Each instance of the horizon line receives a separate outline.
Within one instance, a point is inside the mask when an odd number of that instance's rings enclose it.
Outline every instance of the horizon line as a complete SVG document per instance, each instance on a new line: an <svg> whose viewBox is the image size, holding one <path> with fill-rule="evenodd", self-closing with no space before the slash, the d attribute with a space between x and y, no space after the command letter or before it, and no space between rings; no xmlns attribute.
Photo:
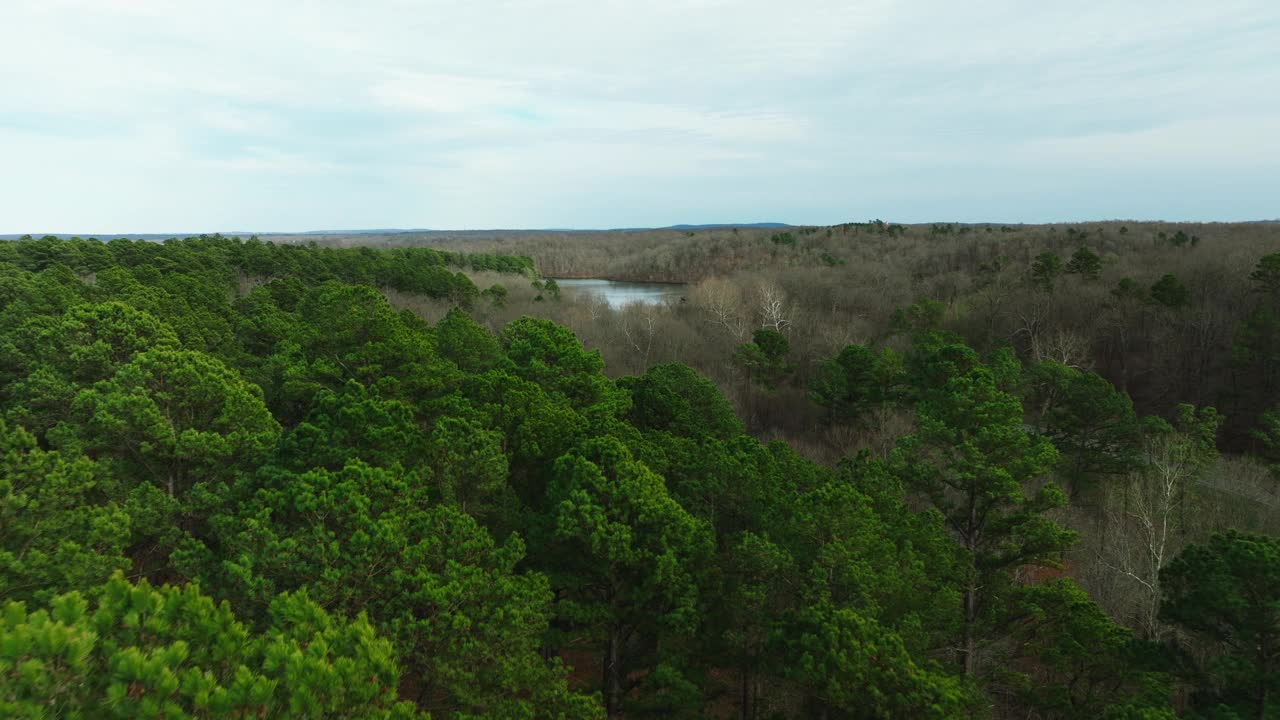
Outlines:
<svg viewBox="0 0 1280 720"><path fill-rule="evenodd" d="M828 227L872 224L879 221L887 225L922 226L939 225L976 226L1023 226L1090 225L1114 223L1193 224L1197 225L1220 224L1267 224L1280 223L1280 217L1245 220L1174 220L1127 218L1034 222L970 221L942 220L911 222L895 222L878 219L832 223L749 222L745 223L680 223L662 226L636 226L605 228L574 227L404 228L366 228L303 230L226 230L191 232L114 232L94 233L72 232L24 232L0 233L0 238L9 239L54 237L92 239L103 237L117 238L144 237L180 238L218 235L229 237L366 235L381 235L427 233L570 232L629 232L669 230L751 228L758 229L783 228Z"/></svg>

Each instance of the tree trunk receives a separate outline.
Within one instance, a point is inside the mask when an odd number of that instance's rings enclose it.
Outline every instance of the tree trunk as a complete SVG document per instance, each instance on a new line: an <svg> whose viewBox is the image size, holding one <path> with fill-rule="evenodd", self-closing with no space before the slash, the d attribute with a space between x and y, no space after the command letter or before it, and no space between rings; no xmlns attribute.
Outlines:
<svg viewBox="0 0 1280 720"><path fill-rule="evenodd" d="M978 554L980 528L976 492L970 488L968 495L968 524L963 537L963 543L970 552L975 564L971 572L973 573L966 584L963 597L963 609L964 617L961 649L963 674L972 677L976 672L976 643L974 635L974 627L977 615L978 586L976 561Z"/></svg>
<svg viewBox="0 0 1280 720"><path fill-rule="evenodd" d="M1267 720L1269 691L1271 653L1270 648L1270 637L1264 633L1259 642L1259 657L1258 668L1259 672L1258 683L1258 697L1257 720Z"/></svg>
<svg viewBox="0 0 1280 720"><path fill-rule="evenodd" d="M973 627L976 620L977 588L976 583L972 581L966 586L963 597L963 606L964 616L962 641L961 646L963 673L967 676L973 676L976 670L976 644Z"/></svg>
<svg viewBox="0 0 1280 720"><path fill-rule="evenodd" d="M749 668L745 664L742 669L741 692L741 720L753 720L755 714L754 703L754 690L752 686L752 675Z"/></svg>
<svg viewBox="0 0 1280 720"><path fill-rule="evenodd" d="M619 630L616 624L610 626L603 666L602 688L605 700L606 715L609 719L621 717L621 683L619 661Z"/></svg>

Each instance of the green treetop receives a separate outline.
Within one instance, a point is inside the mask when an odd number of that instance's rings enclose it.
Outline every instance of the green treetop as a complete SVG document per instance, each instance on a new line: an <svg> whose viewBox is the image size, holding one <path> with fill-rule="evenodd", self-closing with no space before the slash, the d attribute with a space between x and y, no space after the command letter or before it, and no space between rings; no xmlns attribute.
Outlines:
<svg viewBox="0 0 1280 720"><path fill-rule="evenodd" d="M786 360L790 350L790 344L785 335L773 328L760 328L753 331L752 342L741 345L735 354L735 358L746 370L752 382L768 390L776 389L781 382L795 370Z"/></svg>
<svg viewBox="0 0 1280 720"><path fill-rule="evenodd" d="M997 387L997 374L984 365L969 363L972 367L922 394L916 411L917 431L901 440L893 461L908 487L924 495L941 514L961 545L970 553L972 564L964 592L963 627L959 647L965 673L977 673L979 640L991 623L992 598L1010 581L1011 572L1024 565L1054 565L1075 536L1048 518L1045 513L1066 503L1065 495L1051 483L1032 490L1032 483L1042 478L1058 460L1058 453L1047 439L1026 432L1021 405L1015 396ZM944 358L963 353L957 351L940 354Z"/></svg>
<svg viewBox="0 0 1280 720"><path fill-rule="evenodd" d="M1191 669L1200 689L1194 699L1196 707L1204 709L1207 717L1235 717L1262 720L1280 717L1280 539L1235 531L1213 535L1207 542L1190 546L1159 574L1164 596L1160 617L1183 628L1202 644L1203 651L1189 656L1197 661Z"/></svg>
<svg viewBox="0 0 1280 720"><path fill-rule="evenodd" d="M554 586L566 588L558 612L570 626L584 629L602 648L602 679L607 716L620 716L624 697L635 683L635 673L656 664L650 654L660 646L674 651L676 646L659 643L664 636L675 637L695 631L698 625L698 570L711 551L712 538L707 526L684 511L668 494L662 478L634 459L622 444L609 437L591 441L557 461L554 482L548 489L553 534L543 560L548 565Z"/></svg>
<svg viewBox="0 0 1280 720"><path fill-rule="evenodd" d="M332 617L302 594L281 596L272 602L269 622L261 633L252 633L236 619L226 603L216 604L194 586L154 588L144 581L134 587L117 575L87 598L79 593L63 594L30 611L22 603L8 603L0 612L0 716L33 720L52 717L80 718L225 719L257 717L309 719L355 717L388 720L420 718L411 705L396 701L400 675L390 643L377 637L363 614L350 622Z"/></svg>
<svg viewBox="0 0 1280 720"><path fill-rule="evenodd" d="M103 472L97 465L82 457L68 460L56 452L38 450L34 437L19 428L9 428L0 420L0 601L33 599L46 600L54 594L71 590L84 590L103 582L115 570L129 567L124 552L130 533L130 517L115 503L104 499L100 484Z"/></svg>

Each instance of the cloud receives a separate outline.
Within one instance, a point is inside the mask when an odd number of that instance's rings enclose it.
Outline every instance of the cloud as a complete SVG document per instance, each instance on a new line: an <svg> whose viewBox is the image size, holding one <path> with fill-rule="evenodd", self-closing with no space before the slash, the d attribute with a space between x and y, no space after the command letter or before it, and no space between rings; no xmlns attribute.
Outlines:
<svg viewBox="0 0 1280 720"><path fill-rule="evenodd" d="M490 111L511 103L519 103L528 97L521 83L461 75L431 74L399 72L374 84L369 90L370 98L388 109L400 111L442 113L457 113L476 110Z"/></svg>
<svg viewBox="0 0 1280 720"><path fill-rule="evenodd" d="M202 163L201 167L245 173L305 174L327 173L345 170L340 163L313 159L304 155L287 153L268 147L253 146L245 149L244 154L208 159Z"/></svg>
<svg viewBox="0 0 1280 720"><path fill-rule="evenodd" d="M1280 116L1280 59L1272 48L1280 27L1280 6L1265 0L1222 0L1213 4L1148 0L1103 4L919 0L668 0L641 4L619 0L340 1L10 0L0 5L0 26L12 29L0 67L0 154L8 160L0 185L0 232L48 228L143 231L389 226L435 227L621 225L759 219L828 222L892 215L904 221L958 218L1032 221L1137 214L1170 218L1274 215L1274 198L1254 187L1280 186L1280 162L1272 143Z"/></svg>
<svg viewBox="0 0 1280 720"><path fill-rule="evenodd" d="M1126 132L1109 132L1065 138L1052 138L1030 142L1024 149L1031 161L1038 163L1064 163L1087 158L1092 166L1101 168L1158 167L1191 173L1209 171L1219 172L1246 169L1266 170L1280 167L1280 116L1252 116L1224 115L1183 121Z"/></svg>

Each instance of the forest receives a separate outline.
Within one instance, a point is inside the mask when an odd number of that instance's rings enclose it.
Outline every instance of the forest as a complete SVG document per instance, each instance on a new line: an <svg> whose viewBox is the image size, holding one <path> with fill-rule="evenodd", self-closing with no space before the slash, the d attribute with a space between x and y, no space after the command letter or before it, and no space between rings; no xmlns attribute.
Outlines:
<svg viewBox="0 0 1280 720"><path fill-rule="evenodd" d="M1280 717L1280 224L1100 223L1070 226L898 225L876 221L825 227L340 238L185 238L161 242L44 237L0 242L0 718L585 718L1273 720ZM613 309L596 297L561 291L556 276L687 282L681 300Z"/></svg>

